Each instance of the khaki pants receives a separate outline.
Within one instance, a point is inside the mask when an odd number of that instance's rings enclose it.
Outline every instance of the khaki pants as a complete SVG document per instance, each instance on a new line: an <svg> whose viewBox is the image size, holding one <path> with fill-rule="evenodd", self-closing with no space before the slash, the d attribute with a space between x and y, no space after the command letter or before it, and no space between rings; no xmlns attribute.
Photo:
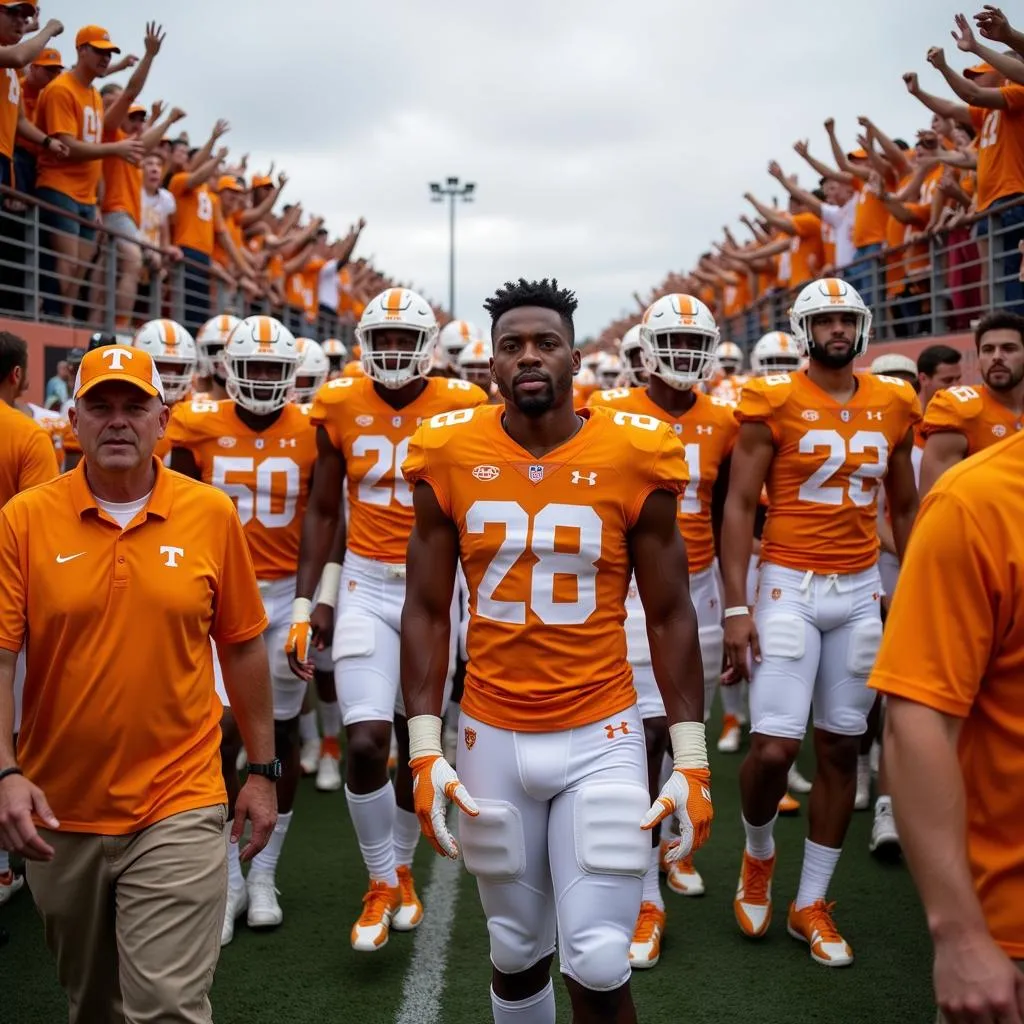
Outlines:
<svg viewBox="0 0 1024 1024"><path fill-rule="evenodd" d="M212 1012L208 996L219 955L227 888L226 846L223 829L227 809L222 805L179 813L133 834L113 836L38 830L56 852L52 862L28 862L27 878L43 920L46 940L56 959L58 978L69 999L69 1024L211 1024Z"/></svg>

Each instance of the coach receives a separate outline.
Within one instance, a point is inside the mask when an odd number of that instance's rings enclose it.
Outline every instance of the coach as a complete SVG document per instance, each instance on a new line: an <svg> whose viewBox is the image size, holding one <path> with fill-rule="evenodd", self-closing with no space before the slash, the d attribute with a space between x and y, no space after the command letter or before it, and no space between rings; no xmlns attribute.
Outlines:
<svg viewBox="0 0 1024 1024"><path fill-rule="evenodd" d="M219 491L170 472L152 454L169 418L158 373L147 352L111 345L86 353L78 370L70 419L85 456L74 471L14 497L0 512L0 843L28 859L28 878L69 1004L70 1024L127 1019L198 1023L213 1020L208 994L219 953L227 884L224 789L219 756L221 705L214 689L211 640L215 640L231 704L249 754L249 778L238 799L232 840L237 842L247 817L253 825L245 860L264 846L277 818L271 692L263 632L267 624L248 550L232 502ZM16 653L28 648L23 715L16 756L12 750L12 690Z"/></svg>

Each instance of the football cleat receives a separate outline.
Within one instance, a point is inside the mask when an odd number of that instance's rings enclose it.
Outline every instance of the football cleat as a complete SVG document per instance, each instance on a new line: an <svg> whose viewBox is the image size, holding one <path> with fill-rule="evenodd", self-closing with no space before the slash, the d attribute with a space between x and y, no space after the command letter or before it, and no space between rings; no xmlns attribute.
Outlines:
<svg viewBox="0 0 1024 1024"><path fill-rule="evenodd" d="M645 969L654 967L660 958L662 936L664 932L666 917L665 910L650 902L643 902L641 906L628 956L630 965L633 969Z"/></svg>
<svg viewBox="0 0 1024 1024"><path fill-rule="evenodd" d="M798 814L800 810L800 802L793 797L788 791L780 801L778 807L778 813L782 815L789 816Z"/></svg>
<svg viewBox="0 0 1024 1024"><path fill-rule="evenodd" d="M342 782L340 772L340 747L337 739L333 737L325 737L320 744L316 784L317 791L330 792L340 790Z"/></svg>
<svg viewBox="0 0 1024 1024"><path fill-rule="evenodd" d="M393 916L391 927L398 932L404 932L413 930L419 926L423 917L423 906L416 892L410 866L400 865L397 870L399 884L400 904Z"/></svg>
<svg viewBox="0 0 1024 1024"><path fill-rule="evenodd" d="M751 938L759 938L765 935L771 922L772 912L772 898L771 893L773 873L776 859L774 855L766 860L760 860L751 856L744 850L742 868L734 902L734 915L743 934Z"/></svg>
<svg viewBox="0 0 1024 1024"><path fill-rule="evenodd" d="M901 852L901 847L898 832L892 811L891 798L886 796L880 796L876 802L874 818L869 846L869 851L880 859L897 859Z"/></svg>
<svg viewBox="0 0 1024 1024"><path fill-rule="evenodd" d="M12 870L8 870L0 874L0 907L8 901L24 886L24 877L20 875L16 875Z"/></svg>
<svg viewBox="0 0 1024 1024"><path fill-rule="evenodd" d="M249 901L247 923L250 928L256 929L277 927L283 922L283 912L277 899L279 892L276 888L274 876L265 871L251 870L246 880Z"/></svg>
<svg viewBox="0 0 1024 1024"><path fill-rule="evenodd" d="M303 775L308 776L315 774L318 769L320 759L321 745L319 738L312 738L301 743L300 762L301 768Z"/></svg>
<svg viewBox="0 0 1024 1024"><path fill-rule="evenodd" d="M221 947L226 946L233 940L236 920L247 910L249 904L248 889L244 886L238 889L228 889L221 939Z"/></svg>
<svg viewBox="0 0 1024 1024"><path fill-rule="evenodd" d="M704 880L694 866L692 855L673 862L666 860L666 854L671 841L663 840L660 845L659 854L659 862L660 870L666 875L666 883L671 890L679 895L690 896L704 895L705 890Z"/></svg>
<svg viewBox="0 0 1024 1024"><path fill-rule="evenodd" d="M787 924L787 930L791 936L809 945L811 958L816 962L829 967L843 967L853 964L853 955L852 950L839 933L832 916L834 903L828 904L822 899L798 911L794 903L790 906Z"/></svg>
<svg viewBox="0 0 1024 1024"><path fill-rule="evenodd" d="M389 887L386 882L371 880L369 889L363 899L363 910L352 929L351 936L352 948L357 951L374 952L387 944L393 916L400 906L401 898L399 887Z"/></svg>
<svg viewBox="0 0 1024 1024"><path fill-rule="evenodd" d="M806 794L810 792L812 788L812 782L802 775L795 765L790 767L788 775L788 789L791 793L802 794Z"/></svg>
<svg viewBox="0 0 1024 1024"><path fill-rule="evenodd" d="M717 743L718 752L729 753L734 753L739 750L741 739L741 730L739 721L734 715L726 714L723 718L723 724L721 733Z"/></svg>

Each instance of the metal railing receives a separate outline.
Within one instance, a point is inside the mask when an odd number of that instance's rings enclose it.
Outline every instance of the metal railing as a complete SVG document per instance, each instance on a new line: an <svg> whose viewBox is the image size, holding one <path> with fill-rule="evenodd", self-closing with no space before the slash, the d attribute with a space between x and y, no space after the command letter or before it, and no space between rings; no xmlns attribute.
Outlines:
<svg viewBox="0 0 1024 1024"><path fill-rule="evenodd" d="M35 197L0 185L0 316L129 335L144 321L165 316L180 322L194 333L208 318L223 312L242 317L259 313L270 314L281 320L296 336L341 339L350 349L354 340L354 319L321 310L312 322L300 308L248 301L241 289L229 288L203 264L188 258L172 260L157 247L54 206ZM123 274L136 265L141 250L142 266L133 309L117 309L117 290ZM77 236L54 225L56 217L95 232L95 242L78 241Z"/></svg>
<svg viewBox="0 0 1024 1024"><path fill-rule="evenodd" d="M932 337L971 331L973 323L992 309L1009 309L1024 314L1024 286L1019 279L1022 255L1017 245L1024 240L1024 199L1019 199L980 215L969 223L862 258L835 272L852 283L873 311L873 337L880 341ZM722 337L734 341L748 351L761 335L772 330L790 331L789 310L802 287L774 290L758 298L748 309L722 321Z"/></svg>

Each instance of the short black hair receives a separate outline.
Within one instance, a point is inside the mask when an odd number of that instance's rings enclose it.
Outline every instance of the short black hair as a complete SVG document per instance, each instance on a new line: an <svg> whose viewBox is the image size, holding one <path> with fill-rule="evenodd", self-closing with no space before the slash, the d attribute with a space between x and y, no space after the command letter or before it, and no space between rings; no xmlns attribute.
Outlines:
<svg viewBox="0 0 1024 1024"><path fill-rule="evenodd" d="M975 337L976 349L980 349L981 340L984 334L993 330L1011 330L1017 332L1024 345L1024 316L1005 310L998 310L988 314L979 321L975 329Z"/></svg>
<svg viewBox="0 0 1024 1024"><path fill-rule="evenodd" d="M919 355L917 361L917 371L931 377L935 375L940 364L959 364L962 358L962 353L953 347L943 344L936 344L927 347Z"/></svg>
<svg viewBox="0 0 1024 1024"><path fill-rule="evenodd" d="M28 356L28 346L26 341L19 336L3 330L0 334L0 381L5 380L15 368L21 367L23 373L27 370Z"/></svg>
<svg viewBox="0 0 1024 1024"><path fill-rule="evenodd" d="M483 304L492 319L492 330L502 315L516 308L533 306L552 310L558 314L569 329L571 342L575 340L573 317L578 304L575 294L570 289L559 288L556 279L527 282L523 277L516 283L508 282Z"/></svg>

